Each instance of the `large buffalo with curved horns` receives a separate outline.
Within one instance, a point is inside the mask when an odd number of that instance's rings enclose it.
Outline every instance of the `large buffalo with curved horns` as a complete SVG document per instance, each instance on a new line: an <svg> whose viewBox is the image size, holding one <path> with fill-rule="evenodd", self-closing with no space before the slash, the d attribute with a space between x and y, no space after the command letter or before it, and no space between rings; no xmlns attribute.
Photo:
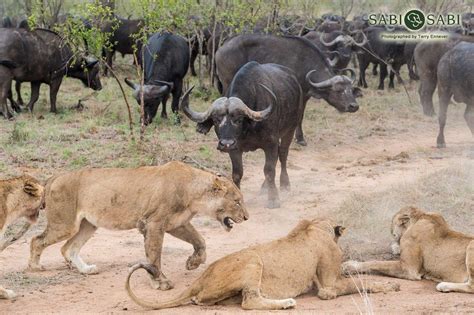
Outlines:
<svg viewBox="0 0 474 315"><path fill-rule="evenodd" d="M156 115L160 102L162 106L161 118L167 118L166 105L167 100L170 94L172 94L172 111L177 113L179 106L179 100L182 94L182 82L188 70L190 55L187 41L180 36L167 33L163 34L157 33L149 37L147 45L142 48L144 57L143 65L144 69L144 79L143 94L145 110L145 125L150 124ZM142 86L125 78L125 82L134 90L133 95L140 105Z"/></svg>
<svg viewBox="0 0 474 315"><path fill-rule="evenodd" d="M348 35L341 31L335 31L328 33L323 33L312 31L303 36L303 37L309 40L328 56L330 65L337 70L345 69L348 65L351 59L351 55L354 47L366 45L367 39L363 36L361 41L357 42L352 36Z"/></svg>
<svg viewBox="0 0 474 315"><path fill-rule="evenodd" d="M355 78L355 72L351 69L341 69L340 73L350 72L351 78L343 75L336 75L327 58L320 49L305 38L293 36L280 36L249 34L237 36L229 40L217 51L216 58L217 73L223 87L223 91L226 92L234 76L242 65L250 61L256 61L260 63L273 63L282 65L294 71L303 91L305 104L311 96L317 98L322 98L341 112L356 112L359 107L355 98L360 95L360 89L351 86ZM300 120L300 124L296 131L296 139L299 144L306 145ZM204 131L212 126L212 122L205 122L199 126L199 130Z"/></svg>
<svg viewBox="0 0 474 315"><path fill-rule="evenodd" d="M280 188L288 190L290 186L286 165L289 148L296 129L303 117L304 109L303 94L297 79L294 74L289 68L274 64L260 64L256 62L249 62L239 69L234 77L224 97L218 98L205 112L196 112L189 107L189 94L192 88L186 92L181 104L181 108L190 119L200 124L210 121L219 139L217 149L229 154L232 164L232 179L239 188L243 172L242 156L244 152L263 149L265 153L265 164L264 168L265 180L261 188L268 191L267 208L276 208L280 206L278 191L275 184L275 172L276 164L279 158L281 165Z"/></svg>

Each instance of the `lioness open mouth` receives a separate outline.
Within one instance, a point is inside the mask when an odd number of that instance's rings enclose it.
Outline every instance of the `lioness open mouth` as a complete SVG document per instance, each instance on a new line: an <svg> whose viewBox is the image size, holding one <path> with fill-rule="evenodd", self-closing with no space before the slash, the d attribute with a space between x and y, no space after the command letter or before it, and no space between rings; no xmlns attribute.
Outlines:
<svg viewBox="0 0 474 315"><path fill-rule="evenodd" d="M229 217L225 217L223 221L224 224L229 230L233 228L233 224L236 222L231 218Z"/></svg>

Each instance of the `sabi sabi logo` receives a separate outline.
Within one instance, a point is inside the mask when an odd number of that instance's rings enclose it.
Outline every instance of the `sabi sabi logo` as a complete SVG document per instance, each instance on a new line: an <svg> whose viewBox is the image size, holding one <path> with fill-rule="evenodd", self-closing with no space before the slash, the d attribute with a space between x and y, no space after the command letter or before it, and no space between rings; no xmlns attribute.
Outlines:
<svg viewBox="0 0 474 315"><path fill-rule="evenodd" d="M425 16L422 11L418 10L410 10L405 14L404 21L405 26L409 29L415 31L420 30L425 24Z"/></svg>
<svg viewBox="0 0 474 315"><path fill-rule="evenodd" d="M378 25L394 27L395 26L405 26L405 28L411 31L417 31L426 26L434 26L438 27L449 26L454 26L461 25L461 16L458 14L447 14L443 15L439 14L431 14L433 13L426 14L417 9L411 9L403 15L401 14L369 14L368 21L370 25Z"/></svg>

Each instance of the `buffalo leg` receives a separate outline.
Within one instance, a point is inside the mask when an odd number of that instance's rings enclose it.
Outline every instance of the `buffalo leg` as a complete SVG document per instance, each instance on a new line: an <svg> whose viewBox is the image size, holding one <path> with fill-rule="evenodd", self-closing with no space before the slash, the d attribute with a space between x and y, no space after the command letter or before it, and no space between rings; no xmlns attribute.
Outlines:
<svg viewBox="0 0 474 315"><path fill-rule="evenodd" d="M236 185L236 186L240 188L240 183L243 176L243 169L242 152L237 150L232 150L229 154L232 164L232 177L233 181Z"/></svg>
<svg viewBox="0 0 474 315"><path fill-rule="evenodd" d="M391 69L389 76L389 89L394 89L394 82L395 72L392 70Z"/></svg>
<svg viewBox="0 0 474 315"><path fill-rule="evenodd" d="M387 66L384 64L380 64L380 73L379 84L378 89L380 90L384 90L384 83L385 79L387 76L388 72L387 70Z"/></svg>
<svg viewBox="0 0 474 315"><path fill-rule="evenodd" d="M206 261L206 246L204 238L200 235L196 229L189 222L184 225L173 230L168 232L170 234L177 238L182 240L192 245L194 249L194 253L187 259L186 266L186 270L193 270L197 268Z"/></svg>
<svg viewBox="0 0 474 315"><path fill-rule="evenodd" d="M278 158L278 145L277 143L267 147L265 150L265 163L264 170L265 178L264 187L268 188L268 199L266 207L271 209L280 207L280 203L277 189L275 183L275 175L276 171L275 171Z"/></svg>
<svg viewBox="0 0 474 315"><path fill-rule="evenodd" d="M168 118L167 114L166 103L167 105L168 95L164 95L162 101L162 105L161 118L166 119Z"/></svg>
<svg viewBox="0 0 474 315"><path fill-rule="evenodd" d="M168 290L173 288L172 282L167 279L164 275L161 270L161 260L162 250L164 235L164 231L162 227L159 223L153 222L149 222L146 227L145 236L145 251L148 262L156 268L156 278L151 277L151 282L153 289Z"/></svg>
<svg viewBox="0 0 474 315"><path fill-rule="evenodd" d="M61 79L57 79L52 81L50 85L50 111L53 113L57 113L56 101L58 92L62 81L62 77Z"/></svg>
<svg viewBox="0 0 474 315"><path fill-rule="evenodd" d="M439 133L437 139L437 147L440 148L445 148L446 146L444 134L444 130L446 122L447 116L447 111L448 107L452 94L451 92L442 87L439 87L439 118L438 116L439 124Z"/></svg>
<svg viewBox="0 0 474 315"><path fill-rule="evenodd" d="M195 69L195 61L198 55L198 49L195 47L194 46L191 50L190 63L189 67L190 65L191 75L193 76L197 76Z"/></svg>
<svg viewBox="0 0 474 315"><path fill-rule="evenodd" d="M39 97L39 95L40 87L41 83L37 81L33 81L35 82L31 82L31 95L30 100L27 106L30 112L33 112L34 106Z"/></svg>
<svg viewBox="0 0 474 315"><path fill-rule="evenodd" d="M378 74L377 68L378 64L373 64L372 71L372 75L375 76Z"/></svg>
<svg viewBox="0 0 474 315"><path fill-rule="evenodd" d="M11 84L12 80L10 70L2 66L0 66L0 78L4 79L0 81L0 108L2 113L6 120L12 117L12 113L10 111L8 107L8 103L7 102L9 94L11 90Z"/></svg>
<svg viewBox="0 0 474 315"><path fill-rule="evenodd" d="M420 78L420 83L418 91L419 93L420 99L423 109L423 113L428 116L433 116L435 113L433 103L433 95L436 88L437 81L436 73L427 78Z"/></svg>
<svg viewBox="0 0 474 315"><path fill-rule="evenodd" d="M474 104L471 100L471 103L468 103L465 110L464 117L467 124L470 129L472 134L474 135ZM474 257L473 258L474 260Z"/></svg>
<svg viewBox="0 0 474 315"><path fill-rule="evenodd" d="M282 137L278 150L279 158L281 166L280 183L280 188L283 190L289 191L290 189L290 184L289 177L287 171L287 160L289 149L293 135L293 132L288 133Z"/></svg>
<svg viewBox="0 0 474 315"><path fill-rule="evenodd" d="M11 92L11 88L8 93L8 97L7 97L10 102L11 106L14 111L18 113L21 112L21 109L16 101L14 100L12 90Z"/></svg>
<svg viewBox="0 0 474 315"><path fill-rule="evenodd" d="M179 109L179 100L182 94L182 82L180 81L178 81L174 86L172 93L172 104L171 108L174 113L178 113Z"/></svg>
<svg viewBox="0 0 474 315"><path fill-rule="evenodd" d="M19 105L24 105L24 102L21 95L21 83L20 81L16 81L15 84L15 88L17 95L17 101Z"/></svg>
<svg viewBox="0 0 474 315"><path fill-rule="evenodd" d="M361 57L359 57L359 77L358 86L361 87L367 88L368 87L365 76L365 72L369 64L366 60Z"/></svg>

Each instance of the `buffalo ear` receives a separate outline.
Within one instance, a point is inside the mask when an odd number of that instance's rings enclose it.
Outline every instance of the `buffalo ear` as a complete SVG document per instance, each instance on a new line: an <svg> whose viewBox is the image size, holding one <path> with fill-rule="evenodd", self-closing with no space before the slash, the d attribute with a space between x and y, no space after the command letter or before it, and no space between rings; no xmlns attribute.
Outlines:
<svg viewBox="0 0 474 315"><path fill-rule="evenodd" d="M196 127L196 131L199 133L203 134L207 134L213 126L214 125L212 119L209 119L201 123L197 123Z"/></svg>
<svg viewBox="0 0 474 315"><path fill-rule="evenodd" d="M36 197L40 197L41 195L41 193L40 188L38 184L29 180L27 180L24 185L23 190L26 193L32 196Z"/></svg>
<svg viewBox="0 0 474 315"><path fill-rule="evenodd" d="M339 237L343 235L345 230L346 230L346 228L342 226L336 226L335 225L334 230L336 237Z"/></svg>
<svg viewBox="0 0 474 315"><path fill-rule="evenodd" d="M352 90L353 94L355 98L363 97L363 94L361 89L357 87L353 87Z"/></svg>

